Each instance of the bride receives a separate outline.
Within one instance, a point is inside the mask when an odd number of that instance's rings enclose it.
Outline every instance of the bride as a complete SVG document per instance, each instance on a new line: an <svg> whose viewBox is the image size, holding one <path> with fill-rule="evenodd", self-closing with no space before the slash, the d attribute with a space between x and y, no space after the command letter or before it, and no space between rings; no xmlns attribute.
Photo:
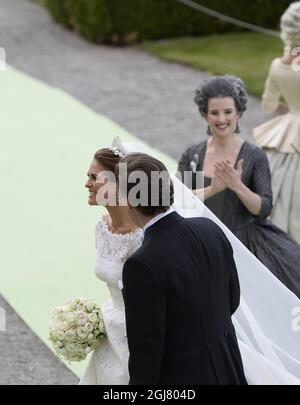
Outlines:
<svg viewBox="0 0 300 405"><path fill-rule="evenodd" d="M300 384L300 362L299 329L300 301L263 266L214 215L181 183L174 177L175 209L184 217L204 216L210 218L222 228L232 245L241 285L241 304L233 318L248 384L264 385L275 384ZM125 260L142 244L143 232L134 226L127 213L126 208L117 203L119 199L116 184L109 182L109 194L114 196L117 204L105 204L109 215L102 217L96 226L96 245L97 255L95 272L98 278L107 283L111 297L101 308L107 337L92 354L87 368L80 382L83 385L125 385L129 383L128 362L129 356L126 335L124 304L121 291L122 285L122 270ZM89 205L98 205L99 193L104 185L102 174L108 171L113 173L122 156L128 152L118 139L115 139L111 148L97 151L88 171L88 180L85 186L89 191Z"/></svg>
<svg viewBox="0 0 300 405"><path fill-rule="evenodd" d="M142 230L136 227L130 220L126 207L112 205L105 205L109 215L103 216L96 226L95 237L97 255L95 271L97 277L107 283L111 298L102 306L101 310L106 331L107 337L93 353L80 384L97 385L125 385L129 383L128 360L129 355L126 337L125 312L123 300L120 288L120 283L122 279L122 271L124 262L141 244L143 235ZM101 189L101 173L105 171L115 172L115 167L119 162L121 153L115 154L109 149L101 149L96 152L88 172L88 180L85 186L89 191L89 205L97 207L97 191ZM116 186L112 182L110 194L117 198Z"/></svg>

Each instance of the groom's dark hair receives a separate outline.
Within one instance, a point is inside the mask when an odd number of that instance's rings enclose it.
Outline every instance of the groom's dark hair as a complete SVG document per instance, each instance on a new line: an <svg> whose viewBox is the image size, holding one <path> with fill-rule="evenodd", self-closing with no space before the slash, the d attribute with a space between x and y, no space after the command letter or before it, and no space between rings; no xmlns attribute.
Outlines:
<svg viewBox="0 0 300 405"><path fill-rule="evenodd" d="M140 184L139 179L129 179L130 175L136 172L141 172L145 174L147 178L146 200L133 207L135 208L145 215L150 216L161 213L166 212L174 202L174 187L168 171L165 165L157 159L144 153L132 153L122 158L116 168L116 173L117 181L119 184L121 193L125 194L127 199L132 189ZM127 175L126 182L127 190L122 190L122 181L120 181L120 164L127 164ZM157 202L153 205L153 201ZM155 181L155 176L157 176Z"/></svg>

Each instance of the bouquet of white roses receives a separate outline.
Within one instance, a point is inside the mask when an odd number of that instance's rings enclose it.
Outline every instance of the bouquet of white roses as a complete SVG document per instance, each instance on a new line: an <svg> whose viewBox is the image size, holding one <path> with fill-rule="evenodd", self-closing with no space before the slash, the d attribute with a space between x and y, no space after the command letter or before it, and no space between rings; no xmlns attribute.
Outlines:
<svg viewBox="0 0 300 405"><path fill-rule="evenodd" d="M70 361L81 361L85 359L87 355L97 347L101 340L105 335L104 326L101 313L99 306L86 300L79 298L71 298L62 306L57 307L53 310L49 333L49 339L53 345L58 356Z"/></svg>

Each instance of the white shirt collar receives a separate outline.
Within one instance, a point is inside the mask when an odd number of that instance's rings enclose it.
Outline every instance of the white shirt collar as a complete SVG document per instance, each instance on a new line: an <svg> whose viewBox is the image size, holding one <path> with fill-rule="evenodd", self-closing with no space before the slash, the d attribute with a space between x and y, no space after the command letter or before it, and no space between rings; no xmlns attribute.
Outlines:
<svg viewBox="0 0 300 405"><path fill-rule="evenodd" d="M159 214L153 218L148 222L147 222L143 228L143 231L145 235L145 231L152 226L157 222L163 218L164 217L168 215L173 212L174 212L174 208L172 207L170 207L167 211L160 214Z"/></svg>

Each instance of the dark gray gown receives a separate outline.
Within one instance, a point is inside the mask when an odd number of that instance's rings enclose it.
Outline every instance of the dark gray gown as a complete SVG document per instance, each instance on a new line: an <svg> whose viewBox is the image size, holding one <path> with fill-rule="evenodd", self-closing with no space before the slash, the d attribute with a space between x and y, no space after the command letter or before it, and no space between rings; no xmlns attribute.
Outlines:
<svg viewBox="0 0 300 405"><path fill-rule="evenodd" d="M272 195L270 169L266 154L258 147L246 141L242 146L235 164L241 159L244 159L242 182L254 192L260 195L262 200L262 207L259 216L252 215L239 199L233 191L227 189L205 201L206 206L229 228L251 252L284 284L300 298L300 246L284 232L267 219L272 211ZM183 172L195 169L202 172L207 145L207 141L191 147L183 154L179 163L178 170L183 179ZM211 185L211 178L204 177L204 187ZM196 175L194 174L189 188L195 189Z"/></svg>

